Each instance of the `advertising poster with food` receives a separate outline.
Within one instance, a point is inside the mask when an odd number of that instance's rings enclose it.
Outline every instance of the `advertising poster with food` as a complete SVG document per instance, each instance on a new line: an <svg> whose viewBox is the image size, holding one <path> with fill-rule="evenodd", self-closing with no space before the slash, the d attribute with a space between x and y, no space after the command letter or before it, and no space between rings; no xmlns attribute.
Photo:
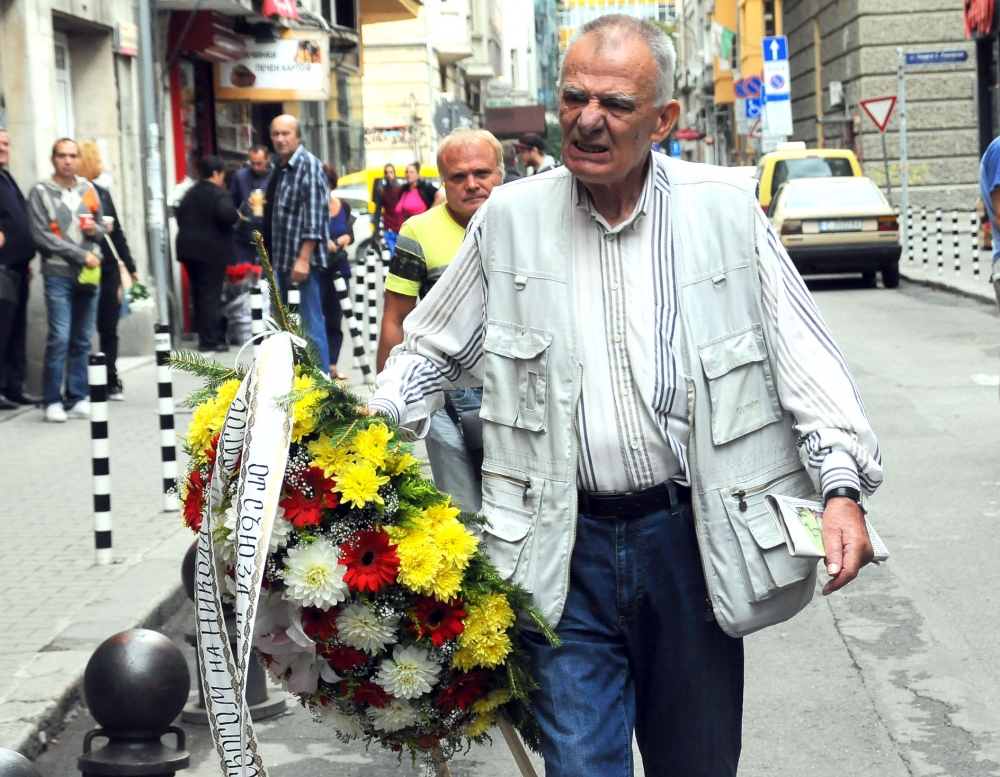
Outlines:
<svg viewBox="0 0 1000 777"><path fill-rule="evenodd" d="M328 52L324 37L320 32L306 31L285 31L283 38L262 43L247 38L245 55L240 61L220 63L215 65L216 99L268 102L303 100L325 100L329 98L329 75Z"/></svg>

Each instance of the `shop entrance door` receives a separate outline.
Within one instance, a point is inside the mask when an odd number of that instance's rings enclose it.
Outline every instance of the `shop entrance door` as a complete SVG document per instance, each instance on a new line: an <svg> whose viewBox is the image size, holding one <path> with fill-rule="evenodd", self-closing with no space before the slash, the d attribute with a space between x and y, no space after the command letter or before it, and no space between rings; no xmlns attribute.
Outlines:
<svg viewBox="0 0 1000 777"><path fill-rule="evenodd" d="M75 134L75 125L73 108L69 45L66 33L54 32L55 88L55 102L58 137L74 138Z"/></svg>

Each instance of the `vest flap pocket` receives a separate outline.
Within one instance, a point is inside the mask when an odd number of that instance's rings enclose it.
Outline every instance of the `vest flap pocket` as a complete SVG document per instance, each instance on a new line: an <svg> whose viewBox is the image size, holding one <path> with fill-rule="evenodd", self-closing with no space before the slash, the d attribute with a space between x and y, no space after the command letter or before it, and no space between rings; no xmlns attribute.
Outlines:
<svg viewBox="0 0 1000 777"><path fill-rule="evenodd" d="M747 520L748 527L756 543L763 549L770 549L776 547L784 542L782 535L769 512L749 516Z"/></svg>
<svg viewBox="0 0 1000 777"><path fill-rule="evenodd" d="M516 477L484 469L482 484L482 513L490 523L481 527L483 549L489 556L501 578L520 584L529 592L533 589L534 573L532 562L533 529L539 505L539 496L532 488L532 479Z"/></svg>
<svg viewBox="0 0 1000 777"><path fill-rule="evenodd" d="M699 346L699 353L705 375L710 380L718 378L738 367L753 362L760 362L767 358L767 354L760 325L754 325L750 328L727 336L718 341Z"/></svg>
<svg viewBox="0 0 1000 777"><path fill-rule="evenodd" d="M524 329L515 325L502 322L490 321L487 327L483 347L485 351L501 356L513 359L531 359L538 356L551 344L552 334L541 330L533 329Z"/></svg>
<svg viewBox="0 0 1000 777"><path fill-rule="evenodd" d="M530 527L530 515L522 514L511 515L492 511L489 518L490 524L483 527L486 532L504 541L513 543L525 538Z"/></svg>
<svg viewBox="0 0 1000 777"><path fill-rule="evenodd" d="M534 431L544 431L546 418L547 371L548 352L554 336L551 332L490 319L487 323L483 346L485 354L484 394L480 415L483 419L508 426Z"/></svg>
<svg viewBox="0 0 1000 777"><path fill-rule="evenodd" d="M698 347L702 367L708 383L711 411L711 425L713 441L716 445L724 444L781 419L782 414L768 359L761 324L754 325L704 344Z"/></svg>

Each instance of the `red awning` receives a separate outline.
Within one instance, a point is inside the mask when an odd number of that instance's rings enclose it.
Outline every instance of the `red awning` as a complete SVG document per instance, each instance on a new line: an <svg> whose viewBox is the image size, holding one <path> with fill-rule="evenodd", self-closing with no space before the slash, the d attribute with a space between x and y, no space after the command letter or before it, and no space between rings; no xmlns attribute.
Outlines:
<svg viewBox="0 0 1000 777"><path fill-rule="evenodd" d="M971 39L977 35L988 35L992 30L994 15L994 5L993 0L964 0L964 15L966 36Z"/></svg>
<svg viewBox="0 0 1000 777"><path fill-rule="evenodd" d="M269 18L275 16L296 20L300 20L300 16L296 6L295 0L263 0L261 9L261 13L264 17Z"/></svg>

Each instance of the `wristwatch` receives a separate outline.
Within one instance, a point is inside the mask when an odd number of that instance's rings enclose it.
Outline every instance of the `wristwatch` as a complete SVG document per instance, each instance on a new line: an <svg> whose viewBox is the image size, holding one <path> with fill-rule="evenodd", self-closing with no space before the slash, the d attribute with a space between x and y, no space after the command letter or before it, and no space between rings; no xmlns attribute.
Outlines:
<svg viewBox="0 0 1000 777"><path fill-rule="evenodd" d="M861 501L861 491L856 488L845 486L840 486L831 489L824 494L824 506L833 498L846 498L850 499L859 505L864 513L864 508Z"/></svg>

